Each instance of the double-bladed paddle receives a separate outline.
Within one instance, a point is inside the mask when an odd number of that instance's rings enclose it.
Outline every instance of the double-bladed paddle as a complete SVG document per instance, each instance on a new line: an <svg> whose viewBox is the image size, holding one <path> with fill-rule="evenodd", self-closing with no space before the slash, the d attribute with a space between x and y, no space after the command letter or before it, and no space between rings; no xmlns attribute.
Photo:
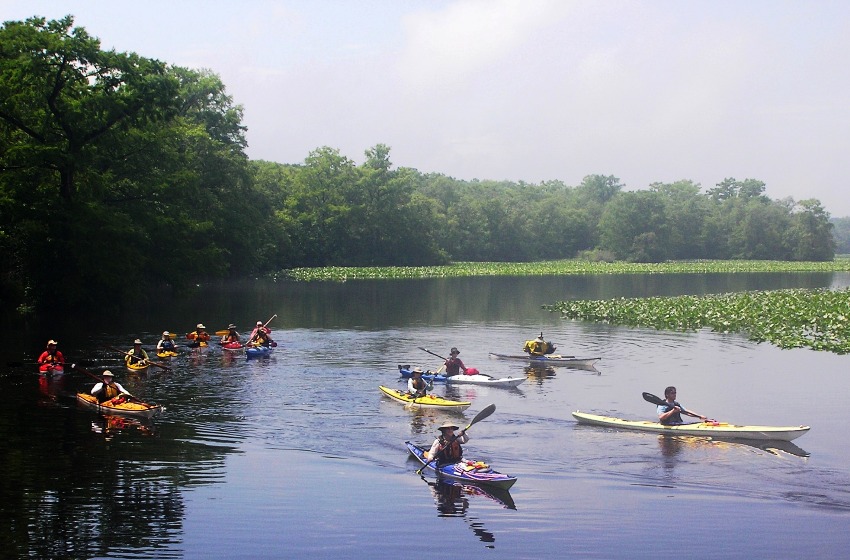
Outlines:
<svg viewBox="0 0 850 560"><path fill-rule="evenodd" d="M474 424L488 417L494 412L496 408L495 404L490 404L479 412L460 433L463 434ZM455 433L447 444L439 448L434 458L432 458L416 471L417 474L421 475L423 470L436 460L436 455L446 447L454 442L460 436Z"/></svg>

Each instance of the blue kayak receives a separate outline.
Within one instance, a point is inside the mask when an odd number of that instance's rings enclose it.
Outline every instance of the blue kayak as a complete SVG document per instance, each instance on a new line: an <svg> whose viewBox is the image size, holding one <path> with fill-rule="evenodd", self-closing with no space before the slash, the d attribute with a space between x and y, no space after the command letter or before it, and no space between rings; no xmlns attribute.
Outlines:
<svg viewBox="0 0 850 560"><path fill-rule="evenodd" d="M272 353L273 349L271 346L262 346L258 347L246 347L246 355L247 359L258 358L269 356Z"/></svg>
<svg viewBox="0 0 850 560"><path fill-rule="evenodd" d="M462 460L457 463L447 464L438 468L435 461L429 463L425 456L425 449L407 441L405 443L410 453L420 461L423 465L427 465L427 469L441 477L448 478L463 483L492 486L507 490L516 482L516 478L493 470L487 465L479 461Z"/></svg>

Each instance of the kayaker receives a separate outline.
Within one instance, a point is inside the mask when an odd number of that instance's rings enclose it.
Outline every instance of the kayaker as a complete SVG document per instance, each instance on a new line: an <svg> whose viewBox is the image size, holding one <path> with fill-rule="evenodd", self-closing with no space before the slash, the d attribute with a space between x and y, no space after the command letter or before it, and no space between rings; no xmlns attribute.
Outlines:
<svg viewBox="0 0 850 560"><path fill-rule="evenodd" d="M38 361L40 371L45 372L53 370L57 366L63 367L65 363L64 356L57 348L58 343L51 338L47 343L45 351L39 356Z"/></svg>
<svg viewBox="0 0 850 560"><path fill-rule="evenodd" d="M545 342L542 332L536 339L526 341L523 348L523 351L533 356L544 356L553 353L556 348L551 342Z"/></svg>
<svg viewBox="0 0 850 560"><path fill-rule="evenodd" d="M463 430L458 434L453 433L460 428L449 421L439 427L440 435L435 440L426 456L428 460L436 460L437 466L459 462L462 458L463 451L461 445L467 443L469 439L468 435Z"/></svg>
<svg viewBox="0 0 850 560"><path fill-rule="evenodd" d="M187 334L187 339L194 341L188 346L195 347L207 346L212 336L206 331L206 327L201 323L196 325L196 330L192 332Z"/></svg>
<svg viewBox="0 0 850 560"><path fill-rule="evenodd" d="M411 371L411 377L408 381L408 392L412 397L417 398L423 397L427 395L427 391L433 389L433 382L429 383L425 381L422 377L423 372L421 368L417 367Z"/></svg>
<svg viewBox="0 0 850 560"><path fill-rule="evenodd" d="M234 342L239 343L239 334L236 330L236 325L231 323L228 327L228 333L221 337L221 344L233 343Z"/></svg>
<svg viewBox="0 0 850 560"><path fill-rule="evenodd" d="M149 358L145 350L141 348L142 342L139 338L134 341L134 347L126 353L125 362L128 365L140 365L148 362Z"/></svg>
<svg viewBox="0 0 850 560"><path fill-rule="evenodd" d="M467 368L458 357L460 352L456 347L452 347L450 351L450 357L445 361L444 365L446 372L446 376L451 376L458 375L462 369L465 375Z"/></svg>
<svg viewBox="0 0 850 560"><path fill-rule="evenodd" d="M262 346L266 347L271 346L272 342L273 342L268 331L270 330L264 328L261 323L258 322L257 328L253 331L248 343L249 344L255 346Z"/></svg>
<svg viewBox="0 0 850 560"><path fill-rule="evenodd" d="M91 390L91 394L97 397L98 402L102 403L120 396L130 396L130 394L118 383L114 381L112 371L106 370L101 374L103 381L96 384Z"/></svg>
<svg viewBox="0 0 850 560"><path fill-rule="evenodd" d="M271 329L264 325L262 321L257 321L256 325L251 334L249 340L254 340L254 339L260 331L264 332L270 340Z"/></svg>
<svg viewBox="0 0 850 560"><path fill-rule="evenodd" d="M707 417L686 409L681 404L675 400L677 392L675 387L670 386L665 389L665 403L658 405L657 410L659 420L662 425L672 425L683 424L681 414L701 419L702 421L706 421Z"/></svg>
<svg viewBox="0 0 850 560"><path fill-rule="evenodd" d="M162 334L162 338L158 341L157 346L157 352L159 353L168 351L175 352L176 350L176 345L172 339L169 331L164 331Z"/></svg>

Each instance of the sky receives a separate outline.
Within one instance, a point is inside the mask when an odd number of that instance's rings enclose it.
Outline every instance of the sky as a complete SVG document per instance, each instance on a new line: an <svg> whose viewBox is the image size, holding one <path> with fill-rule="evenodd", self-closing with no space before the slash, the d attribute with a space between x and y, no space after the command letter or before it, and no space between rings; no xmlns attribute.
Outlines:
<svg viewBox="0 0 850 560"><path fill-rule="evenodd" d="M726 178L761 180L770 199L818 199L833 217L850 217L850 94L850 2L818 0L264 0L150 0L129 2L122 0L0 0L0 21L21 20L37 15L55 20L69 14L104 47L220 75L235 103L243 106L249 158L300 164L314 149L329 146L360 165L368 148L386 143L393 165L465 180L560 181L576 187L587 174L615 175L628 191L646 189L651 183L690 180L707 190Z"/></svg>

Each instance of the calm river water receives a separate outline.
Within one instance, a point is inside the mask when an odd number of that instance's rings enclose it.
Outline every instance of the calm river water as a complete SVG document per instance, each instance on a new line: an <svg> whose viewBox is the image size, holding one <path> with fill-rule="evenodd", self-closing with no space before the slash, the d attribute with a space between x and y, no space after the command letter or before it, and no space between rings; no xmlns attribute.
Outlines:
<svg viewBox="0 0 850 560"><path fill-rule="evenodd" d="M49 323L12 323L0 366L0 385L6 398L0 416L0 556L11 558L418 558L654 558L669 554L691 558L762 558L845 557L850 547L850 434L847 408L850 357L754 344L736 334L668 332L568 321L539 308L556 300L717 292L794 287L848 287L847 274L735 275L489 278L301 284L253 282L203 287L191 296L165 301L127 317L53 318ZM654 407L641 399L642 390L660 394L672 383L685 406L718 419L737 423L812 426L811 432L791 444L757 446L695 438L669 438L576 425L570 413L577 410L636 418L654 418ZM162 330L185 333L202 321L213 331L235 322L243 332L274 314L273 333L280 344L273 356L262 360L228 357L217 348L173 359L174 371L130 375L107 345L129 348L138 336L150 351ZM508 496L492 497L469 488L446 487L414 473L419 466L407 456L404 440L429 445L446 419L464 425L491 402L497 411L471 428L465 452L519 478ZM441 363L418 346L444 356L456 345L465 363L493 376L528 376L518 389L436 386L435 393L474 401L464 415L413 412L380 396L377 385L398 386L398 364L435 368ZM92 380L76 371L48 384L21 362L34 361L47 338L57 338L66 357L98 373L109 367L135 396L166 406L166 412L151 423L109 420L76 406L74 392L90 388ZM602 357L594 370L561 368L538 371L488 357L489 352L515 353L541 331L566 354Z"/></svg>

